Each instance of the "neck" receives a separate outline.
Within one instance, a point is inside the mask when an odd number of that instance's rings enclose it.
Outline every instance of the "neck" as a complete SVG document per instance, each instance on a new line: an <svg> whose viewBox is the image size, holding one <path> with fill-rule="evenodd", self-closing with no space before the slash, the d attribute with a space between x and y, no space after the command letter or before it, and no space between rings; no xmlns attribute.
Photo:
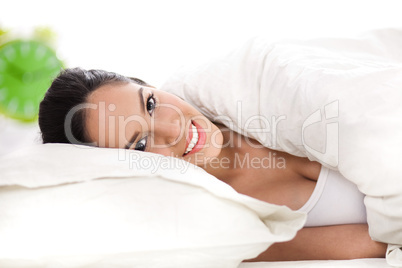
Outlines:
<svg viewBox="0 0 402 268"><path fill-rule="evenodd" d="M264 170L264 174L267 176L281 172L288 167L291 159L284 154L262 146L260 143L253 139L249 138L230 130L224 126L218 125L222 132L223 138L223 147L219 155L212 161L204 165L203 168L209 173L221 180L230 184L240 176L248 176L257 170Z"/></svg>
<svg viewBox="0 0 402 268"><path fill-rule="evenodd" d="M222 125L217 125L222 132L223 138L223 146L219 155L211 161L204 165L203 167L207 172L224 181L229 177L233 177L234 174L238 174L239 170L236 166L235 162L238 158L242 158L246 152L241 144L245 142L244 138L242 135L235 132L229 129Z"/></svg>

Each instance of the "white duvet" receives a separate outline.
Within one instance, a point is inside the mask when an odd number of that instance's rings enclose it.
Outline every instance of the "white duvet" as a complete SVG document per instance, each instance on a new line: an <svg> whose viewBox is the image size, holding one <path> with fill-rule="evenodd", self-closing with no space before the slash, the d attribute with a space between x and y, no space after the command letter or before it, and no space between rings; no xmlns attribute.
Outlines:
<svg viewBox="0 0 402 268"><path fill-rule="evenodd" d="M307 41L295 41L289 40L270 44L262 38L254 38L239 49L222 58L208 62L191 70L187 68L173 76L162 88L183 98L195 106L212 120L220 122L237 131L256 139L267 147L315 160L330 168L337 169L348 179L356 184L365 197L370 235L375 240L388 243L387 262L393 265L402 265L402 48L402 30L392 29L384 29L370 32L356 39L319 39Z"/></svg>

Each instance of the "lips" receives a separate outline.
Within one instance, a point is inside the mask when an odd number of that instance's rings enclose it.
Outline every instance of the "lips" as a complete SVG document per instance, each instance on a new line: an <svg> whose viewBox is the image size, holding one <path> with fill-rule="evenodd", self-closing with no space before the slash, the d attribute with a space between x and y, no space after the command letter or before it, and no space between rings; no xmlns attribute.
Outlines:
<svg viewBox="0 0 402 268"><path fill-rule="evenodd" d="M186 148L185 152L183 156L189 155L195 153L199 151L204 147L206 139L206 135L205 131L199 124L194 121L191 121L189 128L188 136L186 140Z"/></svg>

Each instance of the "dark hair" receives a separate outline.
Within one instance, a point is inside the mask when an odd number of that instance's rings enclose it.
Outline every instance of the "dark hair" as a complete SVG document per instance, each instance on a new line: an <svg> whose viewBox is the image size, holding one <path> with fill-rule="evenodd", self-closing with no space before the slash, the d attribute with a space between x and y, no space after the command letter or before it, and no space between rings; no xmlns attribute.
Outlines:
<svg viewBox="0 0 402 268"><path fill-rule="evenodd" d="M71 118L71 126L69 130L65 130L65 123L66 117L73 108L81 104L85 104L89 95L98 88L104 85L118 83L128 83L133 82L141 85L150 86L140 79L123 76L116 73L99 70L85 70L80 68L63 69L59 75L55 78L40 104L39 111L39 125L41 132L43 143L67 143L86 144L90 142L85 130L85 109L80 109L75 112Z"/></svg>

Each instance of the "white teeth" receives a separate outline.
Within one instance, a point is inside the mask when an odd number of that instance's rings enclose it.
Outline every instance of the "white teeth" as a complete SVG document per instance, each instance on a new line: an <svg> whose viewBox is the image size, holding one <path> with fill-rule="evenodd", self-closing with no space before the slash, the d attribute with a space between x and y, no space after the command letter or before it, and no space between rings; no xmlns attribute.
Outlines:
<svg viewBox="0 0 402 268"><path fill-rule="evenodd" d="M185 154L189 153L194 147L197 144L198 140L198 132L196 127L192 124L192 131L193 133L192 138L187 148L186 149Z"/></svg>

